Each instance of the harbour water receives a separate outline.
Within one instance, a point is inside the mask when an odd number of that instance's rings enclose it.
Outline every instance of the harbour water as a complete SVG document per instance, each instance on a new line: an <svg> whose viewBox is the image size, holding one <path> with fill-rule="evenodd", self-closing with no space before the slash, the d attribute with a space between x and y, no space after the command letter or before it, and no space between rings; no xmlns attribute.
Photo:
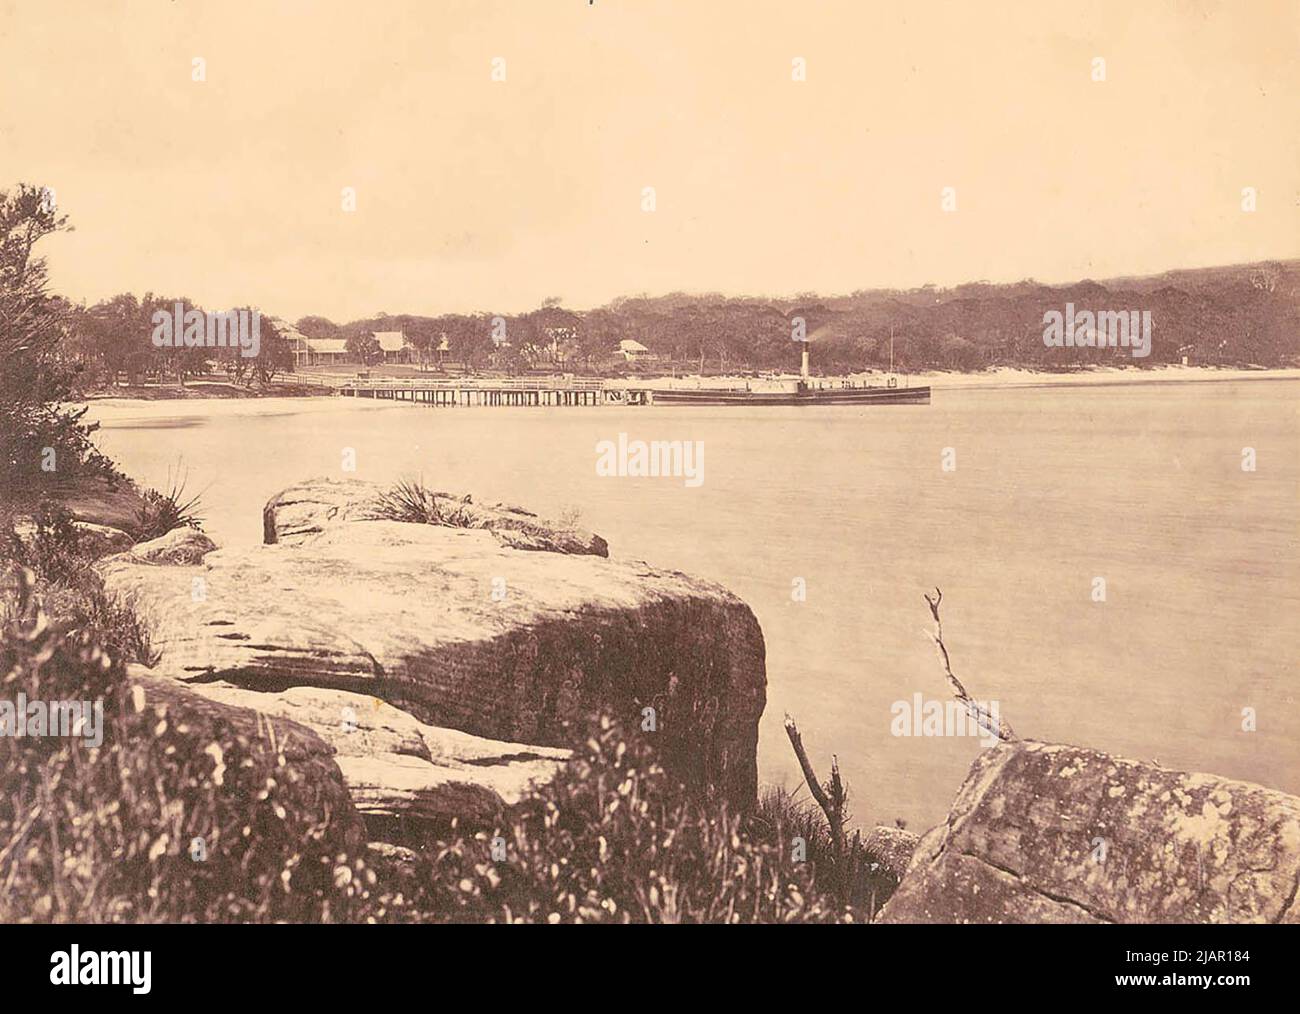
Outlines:
<svg viewBox="0 0 1300 1014"><path fill-rule="evenodd" d="M982 743L973 737L892 735L899 702L947 699L922 592L942 587L944 631L955 671L976 698L993 701L1020 737L1081 744L1300 792L1300 624L1300 535L1294 517L1300 474L1297 383L1264 381L1058 389L936 390L932 405L911 407L440 409L338 398L94 403L100 447L138 481L164 488L179 462L191 492L202 492L205 529L221 544L260 542L262 503L288 484L317 474L387 481L419 475L430 485L518 503L545 515L577 510L581 524L608 538L612 552L718 580L751 604L766 635L769 702L760 737L760 778L795 786L799 775L780 723L784 711L796 716L814 763L825 773L834 752L848 781L855 823L905 821L918 830L940 819ZM703 447L703 481L597 474L597 445L624 435L632 441L692 441ZM1254 449L1255 471L1242 470L1244 448ZM355 451L356 473L342 471L348 449ZM1243 730L1243 709L1253 709L1255 731Z"/></svg>

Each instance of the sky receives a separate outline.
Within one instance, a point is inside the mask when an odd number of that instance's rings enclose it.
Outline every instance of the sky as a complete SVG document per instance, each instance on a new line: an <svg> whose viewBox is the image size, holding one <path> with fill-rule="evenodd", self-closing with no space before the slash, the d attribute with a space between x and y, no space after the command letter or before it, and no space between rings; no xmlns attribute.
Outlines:
<svg viewBox="0 0 1300 1014"><path fill-rule="evenodd" d="M90 302L124 291L186 296L205 306L253 305L288 319L316 313L341 321L380 313L520 312L552 297L581 310L623 295L684 291L773 296L1033 277L1050 283L1300 255L1300 4L1295 0L944 3L859 0L369 0L350 4L328 0L0 0L0 188L22 181L50 187L76 230L44 241L54 290ZM1242 210L1244 187L1255 190L1255 211ZM344 210L344 187L355 191L355 210Z"/></svg>

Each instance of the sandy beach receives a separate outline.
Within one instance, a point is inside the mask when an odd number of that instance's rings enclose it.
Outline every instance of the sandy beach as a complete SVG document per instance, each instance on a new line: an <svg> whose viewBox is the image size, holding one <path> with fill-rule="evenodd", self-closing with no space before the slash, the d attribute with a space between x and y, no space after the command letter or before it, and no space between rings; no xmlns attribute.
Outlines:
<svg viewBox="0 0 1300 1014"><path fill-rule="evenodd" d="M1242 369L1170 365L1146 368L1095 367L1073 372L1050 372L1011 368L999 368L976 372L933 371L909 375L911 383L927 383L936 388L961 388L966 389L1036 387L1101 386L1119 384L1147 384L1192 383L1262 380L1300 380L1300 368L1276 369Z"/></svg>

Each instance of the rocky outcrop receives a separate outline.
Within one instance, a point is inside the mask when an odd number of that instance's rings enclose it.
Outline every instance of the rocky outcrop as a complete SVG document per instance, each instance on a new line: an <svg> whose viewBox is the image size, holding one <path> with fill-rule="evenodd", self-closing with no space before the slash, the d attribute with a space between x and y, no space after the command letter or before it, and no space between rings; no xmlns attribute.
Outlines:
<svg viewBox="0 0 1300 1014"><path fill-rule="evenodd" d="M170 679L158 678L142 667L130 667L134 706L157 720L153 727L154 748L167 751L176 768L208 772L206 777L219 799L224 794L231 809L250 813L250 799L236 797L252 783L264 786L269 778L275 793L261 796L261 806L312 837L311 848L322 855L355 854L366 842L365 827L333 756L333 749L303 725L267 715L263 710L234 706L194 693ZM224 854L226 844L205 830L205 845L214 858ZM237 756L245 758L236 772L228 769ZM189 841L177 840L172 847L185 852Z"/></svg>
<svg viewBox="0 0 1300 1014"><path fill-rule="evenodd" d="M380 520L378 503L386 488L377 484L354 480L315 479L282 491L268 502L264 510L264 543L300 545L335 527L356 521ZM431 505L436 515L446 519L445 526L489 531L498 542L511 548L579 555L608 556L606 540L590 532L546 520L517 506L502 504L477 504L467 493L433 492Z"/></svg>
<svg viewBox="0 0 1300 1014"><path fill-rule="evenodd" d="M492 741L453 730L429 726L379 698L324 688L297 685L279 693L267 693L219 683L193 685L192 689L205 698L228 706L248 708L310 728L329 744L357 809L368 817L411 818L446 822L457 816L476 824L490 824L506 807L519 803L531 785L549 780L569 754L566 750Z"/></svg>
<svg viewBox="0 0 1300 1014"><path fill-rule="evenodd" d="M179 527L158 538L137 544L131 548L130 554L133 559L148 563L169 565L198 564L206 554L216 549L212 540L198 530L188 527Z"/></svg>
<svg viewBox="0 0 1300 1014"><path fill-rule="evenodd" d="M717 791L742 808L753 805L756 792L757 725L766 699L762 634L749 608L725 589L681 574L594 554L516 548L493 530L365 519L366 484L304 483L317 499L283 493L264 512L270 546L209 551L197 562L158 566L147 543L97 564L109 591L132 601L162 659L155 669L213 700L295 720L330 742L357 808L371 818L489 818L520 799L529 785L552 776L584 722L603 711L656 738L666 766L701 791ZM514 527L502 531L551 541L539 521L536 534ZM604 541L589 535L582 544L604 548ZM527 518L517 507L490 510Z"/></svg>
<svg viewBox="0 0 1300 1014"><path fill-rule="evenodd" d="M143 495L126 479L109 479L97 476L79 475L53 480L44 490L45 495L63 505L76 520L124 531L130 530L137 521L145 503Z"/></svg>
<svg viewBox="0 0 1300 1014"><path fill-rule="evenodd" d="M1297 887L1300 877L1300 799L1277 791L1209 775L1179 772L1082 748L1027 742L999 745L979 755L945 822L922 838L907 873L879 917L882 922L1300 922Z"/></svg>

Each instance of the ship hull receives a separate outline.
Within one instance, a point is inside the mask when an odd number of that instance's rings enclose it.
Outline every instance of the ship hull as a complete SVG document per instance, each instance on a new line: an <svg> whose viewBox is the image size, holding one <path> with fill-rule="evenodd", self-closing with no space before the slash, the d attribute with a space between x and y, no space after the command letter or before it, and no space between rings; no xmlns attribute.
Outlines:
<svg viewBox="0 0 1300 1014"><path fill-rule="evenodd" d="M894 387L849 388L764 392L697 389L675 389L655 390L650 393L651 405L698 405L773 406L930 404L930 386L915 387Z"/></svg>

